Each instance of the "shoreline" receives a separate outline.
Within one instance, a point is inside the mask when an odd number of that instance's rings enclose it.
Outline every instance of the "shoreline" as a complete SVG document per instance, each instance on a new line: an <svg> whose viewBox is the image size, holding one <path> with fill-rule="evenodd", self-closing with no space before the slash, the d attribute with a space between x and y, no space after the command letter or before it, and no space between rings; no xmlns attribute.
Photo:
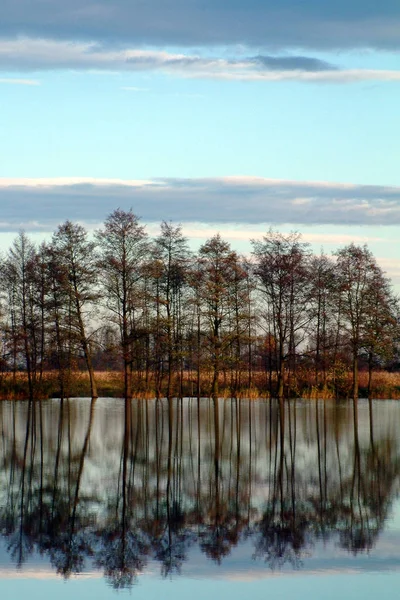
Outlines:
<svg viewBox="0 0 400 600"><path fill-rule="evenodd" d="M285 391L285 399L329 400L342 400L351 399L352 381L352 374L348 372L342 376L339 389L338 383L328 379L325 386L316 386L310 373L299 375ZM69 374L68 381L64 381L64 394L60 393L60 377L58 372L47 371L42 374L41 379L37 381L35 399L90 397L90 381L88 373L83 371L74 371ZM227 371L221 378L218 397L257 400L263 400L277 397L271 394L267 386L269 374L265 372L252 373L252 387L243 384L235 389L231 384L233 373ZM400 400L400 372L377 371L373 373L370 398L376 400L386 399ZM22 400L29 399L27 374L23 372L12 373L3 371L0 375L0 400ZM182 381L176 380L171 398L196 397L207 398L211 397L210 374L204 374L200 381L200 394L196 394L197 388L192 373L185 373ZM109 398L123 398L123 373L119 371L96 371L95 375L98 389L98 397ZM147 386L141 373L132 373L132 398L148 399L168 397L163 390L157 395L150 376ZM359 375L359 399L368 398L368 372L361 371Z"/></svg>

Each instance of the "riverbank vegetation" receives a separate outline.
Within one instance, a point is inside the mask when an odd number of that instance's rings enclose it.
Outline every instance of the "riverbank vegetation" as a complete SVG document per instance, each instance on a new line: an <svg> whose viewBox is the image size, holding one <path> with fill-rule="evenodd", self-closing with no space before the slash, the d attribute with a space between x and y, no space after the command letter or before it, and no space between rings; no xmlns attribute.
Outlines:
<svg viewBox="0 0 400 600"><path fill-rule="evenodd" d="M340 378L335 381L329 377L325 389L317 388L311 372L302 370L297 373L297 391L290 388L290 398L300 397L307 399L343 399L352 397L352 371L341 371ZM374 371L370 388L368 392L368 371L364 370L359 373L359 396L365 398L370 397L376 399L400 399L400 372L391 373L381 370ZM26 372L20 372L15 375L10 372L3 372L0 377L0 399L28 399L28 381ZM122 398L124 391L123 371L94 371L99 396L105 398ZM253 372L253 386L249 388L245 386L235 393L234 397L253 400L272 397L269 391L269 372ZM91 393L89 373L85 370L71 372L67 396L72 398L83 397L89 398ZM41 386L37 391L37 398L60 398L60 385L58 373L54 371L49 371L42 374ZM131 377L133 393L136 398L149 399L156 397L153 373L146 387L143 383L143 374L139 372L132 372ZM183 397L197 397L197 381L195 372L185 372L183 380L173 384L173 390L181 387ZM233 397L231 381L233 374L227 372L219 377L219 398L229 398ZM212 373L203 373L200 385L201 397L211 397Z"/></svg>
<svg viewBox="0 0 400 600"><path fill-rule="evenodd" d="M399 346L399 305L390 283L368 247L351 244L338 250L333 256L314 255L299 233L284 234L270 229L261 241L254 241L251 258L239 256L219 234L206 241L196 253L191 252L180 227L163 221L159 235L151 240L132 211L115 210L92 239L82 226L68 221L59 226L51 241L38 247L21 231L0 263L1 316L0 396L5 398L89 396L162 397L203 396L353 398L364 396L400 398Z"/></svg>

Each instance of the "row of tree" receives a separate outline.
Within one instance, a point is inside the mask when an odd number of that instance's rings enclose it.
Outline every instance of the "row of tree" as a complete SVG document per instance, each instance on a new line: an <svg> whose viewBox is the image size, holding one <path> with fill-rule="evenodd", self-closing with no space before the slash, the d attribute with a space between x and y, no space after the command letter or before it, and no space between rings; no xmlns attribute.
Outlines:
<svg viewBox="0 0 400 600"><path fill-rule="evenodd" d="M254 241L252 258L241 257L219 234L206 241L194 255L179 226L163 222L159 236L151 240L133 212L116 209L106 220L103 227L91 237L81 225L68 221L59 226L49 243L36 247L24 232L19 233L7 254L2 258L0 271L1 309L2 371L12 373L15 385L19 371L26 372L29 398L43 394L43 381L48 371L57 374L60 397L68 396L74 373L85 366L89 374L91 397L97 398L96 370L120 370L123 374L123 392L126 398L140 392L153 393L157 396L209 395L217 398L224 386L232 395L255 392L279 397L304 392L304 382L322 392L332 386L339 395L346 394L343 374L352 369L352 397L358 397L358 372L360 360L369 367L369 390L374 366L384 366L395 356L399 333L398 302L388 280L369 249L351 244L338 251L334 256L314 255L299 233L284 234L270 229L261 241Z"/></svg>

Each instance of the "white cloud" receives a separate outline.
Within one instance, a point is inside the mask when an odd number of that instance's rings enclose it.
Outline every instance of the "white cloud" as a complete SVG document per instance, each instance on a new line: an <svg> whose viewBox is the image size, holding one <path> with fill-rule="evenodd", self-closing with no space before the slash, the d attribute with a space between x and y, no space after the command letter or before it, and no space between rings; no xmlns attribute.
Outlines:
<svg viewBox="0 0 400 600"><path fill-rule="evenodd" d="M400 262L398 258L392 257L379 256L377 259L378 263L391 279L394 284L400 284Z"/></svg>
<svg viewBox="0 0 400 600"><path fill-rule="evenodd" d="M36 86L40 85L40 81L31 79L27 79L5 78L0 78L0 84L16 85L31 86Z"/></svg>
<svg viewBox="0 0 400 600"><path fill-rule="evenodd" d="M375 242L385 242L385 237L361 235L354 235L347 233L340 232L336 233L311 233L307 232L302 234L303 240L314 244L327 245L327 244L336 246L348 244L352 242L361 244ZM242 241L247 242L252 239L257 240L261 240L265 234L265 226L255 229L244 224L237 228L229 224L224 224L223 229L223 238L233 242ZM191 239L207 239L222 231L221 225L209 226L199 223L186 223L182 229L185 235Z"/></svg>
<svg viewBox="0 0 400 600"><path fill-rule="evenodd" d="M0 69L11 71L34 71L72 69L77 70L136 72L158 71L168 75L186 78L268 82L293 81L308 83L322 83L343 84L370 81L393 82L400 81L400 70L356 69L340 69L314 58L299 56L259 56L244 58L233 58L207 57L194 54L177 53L128 47L120 48L105 46L92 42L78 42L59 40L18 38L10 40L0 39ZM125 87L135 92L141 89Z"/></svg>
<svg viewBox="0 0 400 600"><path fill-rule="evenodd" d="M315 72L295 70L287 71L274 71L257 72L248 67L246 63L242 63L241 70L234 68L222 68L213 70L205 70L194 71L188 76L195 78L217 79L235 81L259 81L271 82L294 81L308 83L325 83L340 84L357 83L371 81L391 82L400 81L400 71L392 70L350 69L346 70L324 71L319 71Z"/></svg>

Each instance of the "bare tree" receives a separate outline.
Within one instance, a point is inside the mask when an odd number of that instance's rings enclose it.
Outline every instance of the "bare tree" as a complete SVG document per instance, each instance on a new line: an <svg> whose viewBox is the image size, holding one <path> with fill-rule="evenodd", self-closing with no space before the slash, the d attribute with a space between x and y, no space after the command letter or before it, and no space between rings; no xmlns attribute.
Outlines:
<svg viewBox="0 0 400 600"><path fill-rule="evenodd" d="M56 250L49 244L42 249L46 266L46 280L45 313L47 332L47 364L50 369L55 369L60 388L60 395L62 399L69 396L72 371L76 342L72 324L72 304L67 283L68 273L60 261Z"/></svg>
<svg viewBox="0 0 400 600"><path fill-rule="evenodd" d="M337 273L343 304L344 328L348 338L352 359L352 370L353 376L352 395L355 402L358 397L358 387L359 355L362 348L366 334L366 329L369 319L369 311L377 282L381 278L382 273L372 253L366 246L362 247L350 244L337 252Z"/></svg>
<svg viewBox="0 0 400 600"><path fill-rule="evenodd" d="M137 292L137 285L142 275L142 266L144 254L147 247L147 236L144 229L139 223L138 217L131 210L127 211L117 209L107 217L103 229L97 232L96 238L100 246L101 257L100 266L103 275L102 280L105 302L112 319L118 326L120 334L120 339L124 370L124 394L127 399L132 396L130 369L133 361L132 344L134 337L133 327L135 316L135 309L138 303Z"/></svg>
<svg viewBox="0 0 400 600"><path fill-rule="evenodd" d="M92 352L89 332L90 322L94 315L93 311L99 297L97 259L94 242L88 240L88 234L82 226L67 221L59 226L52 239L52 248L60 269L64 269L65 273L62 279L66 294L71 306L72 316L72 328L83 352L86 365L89 374L92 399L98 396L92 359Z"/></svg>
<svg viewBox="0 0 400 600"><path fill-rule="evenodd" d="M400 332L399 325L399 304L398 299L393 292L390 282L378 266L372 273L365 311L365 318L363 338L363 346L367 354L368 360L368 382L367 395L371 399L372 373L374 365L379 364L383 364L393 357L395 349L395 343L398 341Z"/></svg>
<svg viewBox="0 0 400 600"><path fill-rule="evenodd" d="M202 245L199 252L200 264L199 278L197 282L198 290L201 300L204 325L208 347L210 353L213 376L211 390L211 396L216 399L218 395L219 376L227 357L227 351L231 349L233 343L247 326L247 303L242 301L241 297L247 294L246 274L241 267L236 252L232 251L228 243L222 240L221 236L217 234ZM239 282L243 283L239 294ZM246 314L242 311L246 307Z"/></svg>
<svg viewBox="0 0 400 600"><path fill-rule="evenodd" d="M312 257L310 261L311 287L310 308L311 312L311 316L309 336L309 345L314 361L315 381L315 385L318 390L321 383L325 392L327 385L327 374L329 357L334 346L332 333L334 329L335 322L335 316L337 316L337 288L335 274L335 266L333 261L329 257L322 253L321 255ZM322 373L322 380L319 379Z"/></svg>
<svg viewBox="0 0 400 600"><path fill-rule="evenodd" d="M41 316L38 312L38 300L41 296L41 292L38 288L38 280L36 276L37 256L36 249L25 233L21 231L13 243L3 264L2 273L3 292L7 297L9 319L7 327L9 345L12 356L12 361L14 376L18 368L24 366L27 374L29 394L29 398L33 399L37 385L37 375L38 367L43 359L41 352L43 348L42 342L44 333L40 329L43 325Z"/></svg>
<svg viewBox="0 0 400 600"><path fill-rule="evenodd" d="M276 351L277 389L278 398L283 398L285 386L285 370L287 366L294 372L296 367L296 349L305 339L306 327L310 319L309 306L311 287L310 271L308 266L309 250L308 244L302 241L300 233L283 234L270 229L262 241L253 241L253 252L255 260L255 272L261 285L261 289L265 298L268 311L266 317L272 320L272 334L274 338Z"/></svg>
<svg viewBox="0 0 400 600"><path fill-rule="evenodd" d="M179 365L180 372L183 358L182 338L183 334L182 313L182 299L183 291L186 281L186 269L189 257L189 252L186 239L182 234L181 226L175 226L164 221L161 225L161 234L155 239L154 254L155 267L153 271L156 275L156 286L157 290L156 299L157 304L156 313L157 317L156 334L161 335L165 340L168 373L167 390L167 398L171 397L173 375ZM161 347L158 341L155 346Z"/></svg>

